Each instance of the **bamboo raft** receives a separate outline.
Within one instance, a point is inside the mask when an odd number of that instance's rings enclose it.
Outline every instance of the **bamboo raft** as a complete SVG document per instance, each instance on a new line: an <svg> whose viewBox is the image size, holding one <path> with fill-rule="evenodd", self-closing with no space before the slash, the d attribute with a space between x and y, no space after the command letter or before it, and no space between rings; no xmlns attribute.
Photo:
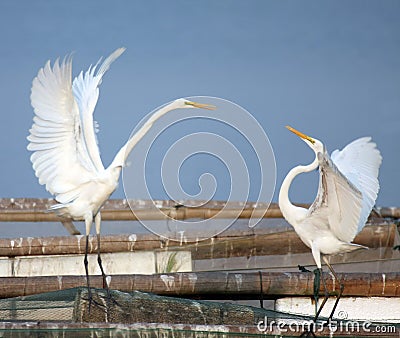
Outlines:
<svg viewBox="0 0 400 338"><path fill-rule="evenodd" d="M197 271L174 273L111 275L108 281L111 289L132 294L138 291L166 297L207 300L273 300L283 297L312 297L314 293L313 284L314 274L305 272L270 272L261 270ZM309 250L290 227L283 227L276 233L264 228L230 229L209 239L186 240L160 237L149 233L106 235L101 236L101 253L110 253L152 251L167 252L188 251L194 261L212 261L259 257L286 256L289 250L291 255L306 254ZM228 203L213 201L205 204L201 207L181 207L170 201L139 201L109 200L102 209L102 219L106 221L162 220L175 219L183 220L194 218L203 219L212 217L216 219L231 218L245 219L252 217L279 219L282 215L277 204L268 205L249 203ZM165 337L185 337L188 330L201 336L224 332L228 338L239 333L249 336L261 334L254 323L238 325L224 321L213 327L212 315L208 324L173 322L152 324L148 321L132 324L97 323L96 328L110 333L122 328L132 336ZM50 292L67 292L86 285L86 277L79 275L58 275L54 276L20 277L0 277L0 300L11 306L5 313L17 313L12 304L18 304L18 300ZM85 248L84 235L20 238L0 238L0 255L12 261L20 257L38 257L52 255L83 255ZM370 216L369 223L357 237L354 242L381 252L381 257L389 257L398 243L398 219L400 215L400 208L376 208ZM339 273L345 287L343 297L400 297L400 274L396 272L384 273ZM0 222L58 222L62 224L64 220L46 211L55 201L46 199L0 199ZM73 336L85 335L90 327L87 323L65 322L61 324L40 319L40 322L0 322L0 333L14 329L32 333L43 334L54 331ZM338 282L331 276L326 277L327 290L339 290ZM102 276L93 276L90 281L93 287L102 288ZM90 236L89 253L97 253L96 237ZM281 334L276 324L271 326L268 334ZM364 335L362 333L342 331L343 335ZM320 335L332 334L325 328L321 328ZM374 332L373 336L388 336L380 332ZM123 318L128 318L124 311L118 310ZM244 307L234 311L249 311ZM398 335L399 330L396 326L394 334ZM90 317L85 317L85 321L91 321ZM324 294L321 285L320 294Z"/></svg>

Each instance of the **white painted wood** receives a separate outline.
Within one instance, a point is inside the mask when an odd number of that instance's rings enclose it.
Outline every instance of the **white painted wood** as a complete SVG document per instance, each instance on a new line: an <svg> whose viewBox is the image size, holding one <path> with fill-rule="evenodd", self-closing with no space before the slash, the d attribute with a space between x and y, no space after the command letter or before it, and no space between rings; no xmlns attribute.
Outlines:
<svg viewBox="0 0 400 338"><path fill-rule="evenodd" d="M342 297L339 302L334 315L334 319L365 320L371 321L398 322L400 323L400 301L398 298L390 297ZM289 297L276 300L275 305L275 310L288 313L313 316L315 315L315 304L310 297ZM323 317L327 317L329 316L334 305L335 299L334 297L330 297L323 309L321 315ZM322 302L323 297L321 297L320 302Z"/></svg>
<svg viewBox="0 0 400 338"><path fill-rule="evenodd" d="M83 261L84 255L51 255L47 256L26 256L11 258L0 258L0 277L9 277L14 276L18 277L39 276L78 275L85 275L85 271ZM151 274L157 272L157 267L162 266L166 264L167 254L171 254L171 252L158 253L151 251L142 251L140 252L126 252L102 254L101 256L104 269L107 275L120 274ZM174 271L191 271L192 264L191 257L191 253L181 251L175 255L176 262ZM101 273L97 261L97 254L90 254L88 257L90 275L100 275Z"/></svg>
<svg viewBox="0 0 400 338"><path fill-rule="evenodd" d="M12 266L9 259L0 259L0 276L11 276L12 270L11 268Z"/></svg>

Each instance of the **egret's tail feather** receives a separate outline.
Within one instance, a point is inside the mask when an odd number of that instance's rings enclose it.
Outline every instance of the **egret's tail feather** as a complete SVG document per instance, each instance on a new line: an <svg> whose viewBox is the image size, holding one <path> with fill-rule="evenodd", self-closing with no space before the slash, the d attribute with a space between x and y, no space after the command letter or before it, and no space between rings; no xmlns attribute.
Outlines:
<svg viewBox="0 0 400 338"><path fill-rule="evenodd" d="M361 249L370 249L367 247L359 244L351 243L345 243L347 244L343 244L341 250L343 253L346 252L350 252Z"/></svg>

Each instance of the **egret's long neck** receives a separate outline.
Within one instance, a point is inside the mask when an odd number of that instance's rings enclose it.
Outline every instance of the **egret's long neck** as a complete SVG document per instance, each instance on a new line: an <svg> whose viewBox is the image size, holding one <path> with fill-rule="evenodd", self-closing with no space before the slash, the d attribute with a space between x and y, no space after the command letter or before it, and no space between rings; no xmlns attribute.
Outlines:
<svg viewBox="0 0 400 338"><path fill-rule="evenodd" d="M282 184L279 194L279 206L283 215L288 222L293 225L296 223L296 219L304 213L306 209L293 205L290 201L289 196L289 192L290 186L292 182L296 176L302 173L309 172L317 168L319 163L317 157L316 157L314 161L310 164L305 166L302 165L295 167L289 171Z"/></svg>
<svg viewBox="0 0 400 338"><path fill-rule="evenodd" d="M171 104L164 106L150 117L139 130L136 134L131 137L127 142L118 152L114 158L113 162L109 166L110 168L117 167L123 167L127 158L132 150L135 146L146 134L152 126L154 122L167 113L175 108L172 102Z"/></svg>

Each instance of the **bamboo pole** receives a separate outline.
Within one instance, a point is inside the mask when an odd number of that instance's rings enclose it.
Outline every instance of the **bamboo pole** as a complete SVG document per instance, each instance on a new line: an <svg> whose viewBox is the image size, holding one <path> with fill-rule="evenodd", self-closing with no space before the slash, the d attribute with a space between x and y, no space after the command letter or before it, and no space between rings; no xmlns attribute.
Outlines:
<svg viewBox="0 0 400 338"><path fill-rule="evenodd" d="M127 292L138 291L155 293L159 295L201 299L260 299L261 295L265 299L274 299L287 296L313 296L313 289L314 273L293 272L292 273L270 272L230 273L225 272L190 272L186 273L179 273L144 275L116 275L110 276L109 285L111 289ZM86 285L86 280L84 276L46 276L42 277L0 277L0 298L6 298L30 295L78 287ZM343 296L354 297L400 297L400 273L343 273L338 275L345 286ZM338 282L329 274L324 274L327 290L339 290ZM91 276L91 287L101 288L103 281L101 276ZM323 294L322 282L320 293Z"/></svg>
<svg viewBox="0 0 400 338"><path fill-rule="evenodd" d="M131 210L127 201L114 199L106 202L102 209L102 219L108 221L118 220L121 221L142 219L143 220L165 220L171 218L182 220L193 218L248 218L252 217L273 218L282 218L282 214L277 203L272 203L269 205L265 203L241 202L234 202L210 201L204 204L200 207L190 207L190 205L198 205L199 201L186 201L181 203L187 205L183 207L176 207L176 202L172 201L156 201L142 200L130 201L133 211ZM62 219L53 213L47 211L50 206L57 203L51 199L19 198L2 198L0 201L0 222L57 222ZM378 215L375 211L371 215L374 217L400 218L400 208L377 208ZM306 204L297 204L306 207L310 206Z"/></svg>
<svg viewBox="0 0 400 338"><path fill-rule="evenodd" d="M250 229L245 231L228 230L219 235L207 240L195 242L186 241L182 242L167 239L151 234L144 234L106 235L101 237L101 252L106 253L151 250L182 250L191 251L193 260L206 259L274 255L286 255L289 250L291 254L310 252L309 248L305 246L296 233L292 230L274 233L266 233L267 229ZM71 236L36 238L24 238L0 239L0 256L12 257L21 256L46 255L81 254L85 253L85 236ZM394 245L396 230L396 224L366 226L356 238L354 242L371 248L390 247ZM89 253L97 253L97 239L94 235L90 237Z"/></svg>
<svg viewBox="0 0 400 338"><path fill-rule="evenodd" d="M102 220L110 221L117 220L121 221L128 220L164 220L172 218L181 220L195 218L238 218L261 217L275 217L279 218L280 212L276 204L271 204L270 209L267 210L269 204L261 203L255 204L250 202L246 203L238 202L232 202L228 203L217 201L211 201L206 203L201 207L176 207L175 201L151 201L145 200L131 201L130 204L134 211L132 212L128 203L126 200L108 200L104 205L102 209ZM49 207L57 203L53 200L45 199L31 199L27 198L15 199L8 199L4 198L0 200L0 222L55 222L62 219L53 213L47 211ZM186 201L184 205L189 205L193 204L198 205L199 201Z"/></svg>

